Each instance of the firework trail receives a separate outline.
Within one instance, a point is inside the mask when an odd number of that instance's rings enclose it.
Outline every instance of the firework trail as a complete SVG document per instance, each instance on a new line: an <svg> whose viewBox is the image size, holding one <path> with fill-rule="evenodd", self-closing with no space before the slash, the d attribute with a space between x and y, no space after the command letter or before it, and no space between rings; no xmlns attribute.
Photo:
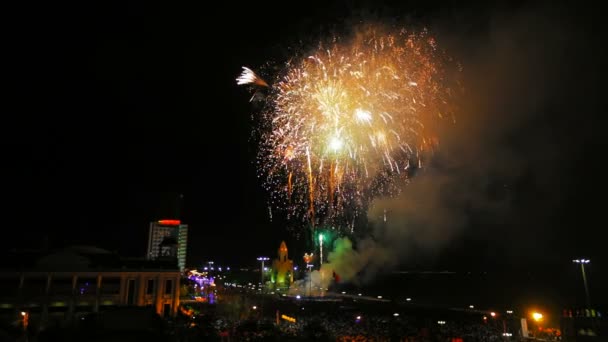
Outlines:
<svg viewBox="0 0 608 342"><path fill-rule="evenodd" d="M250 69L246 67L242 67L243 70L241 74L236 80L238 85L254 84L259 86L268 87L268 84L253 71Z"/></svg>
<svg viewBox="0 0 608 342"><path fill-rule="evenodd" d="M245 66L236 83L269 88L269 94L260 118L258 168L275 206L287 209L289 217L316 224L326 224L350 228L358 216L365 215L369 201L379 195L391 195L399 188L396 183L407 180L410 171L421 166L425 152L433 150L438 144L436 130L439 119L453 117L450 105L451 89L445 85L444 74L445 57L438 50L434 39L425 31L417 33L401 30L391 33L379 28L370 28L357 32L352 39L335 38L327 42L321 42L311 54L294 57L276 77L271 86Z"/></svg>

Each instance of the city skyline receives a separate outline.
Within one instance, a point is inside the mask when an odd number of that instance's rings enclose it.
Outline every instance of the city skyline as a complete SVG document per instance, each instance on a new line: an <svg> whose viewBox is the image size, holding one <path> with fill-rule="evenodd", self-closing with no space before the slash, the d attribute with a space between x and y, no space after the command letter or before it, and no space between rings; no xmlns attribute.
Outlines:
<svg viewBox="0 0 608 342"><path fill-rule="evenodd" d="M259 68L269 61L284 63L298 44L307 45L362 18L389 18L400 24L423 24L435 32L453 57L462 62L469 79L466 108L475 114L457 116L457 132L452 135L426 173L455 176L427 183L445 185L439 207L434 201L422 211L427 217L444 215L454 227L441 244L415 239L416 256L404 255L395 269L530 269L545 268L577 271L570 260L583 257L593 260L589 269L591 290L608 281L600 271L608 257L601 238L603 204L600 195L608 189L603 170L605 116L600 101L603 88L597 69L603 59L599 45L599 33L591 30L596 19L591 8L552 7L543 3L478 5L402 2L342 1L304 6L297 13L272 2L229 9L220 4L180 6L131 3L122 7L82 5L89 16L77 16L59 8L29 13L26 24L10 42L11 108L17 108L7 119L6 143L8 176L3 181L7 225L17 228L14 248L56 248L78 244L94 245L129 256L145 256L149 222L177 218L188 224L188 261L195 265L212 259L227 264L256 264L256 256L271 254L282 240L286 240L295 263L305 251L291 231L285 230L287 219L269 213L269 196L259 179L251 133L257 121L248 91L234 84L243 64ZM218 28L205 17L217 13L225 24ZM423 184L414 177L409 192L422 193ZM480 108L497 108L482 117ZM419 225L446 224L432 219ZM431 239L442 240L443 234L429 234ZM430 197L418 197L423 205Z"/></svg>

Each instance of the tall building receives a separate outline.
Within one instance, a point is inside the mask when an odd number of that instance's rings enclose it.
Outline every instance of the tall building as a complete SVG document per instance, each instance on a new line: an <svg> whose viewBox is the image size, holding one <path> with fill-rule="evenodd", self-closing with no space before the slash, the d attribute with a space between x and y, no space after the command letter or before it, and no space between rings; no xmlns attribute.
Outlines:
<svg viewBox="0 0 608 342"><path fill-rule="evenodd" d="M158 220L160 221L150 223L149 236L147 254L147 259L155 259L169 257L175 257L180 270L183 271L185 267L186 259L188 226L186 224L182 224L180 220Z"/></svg>

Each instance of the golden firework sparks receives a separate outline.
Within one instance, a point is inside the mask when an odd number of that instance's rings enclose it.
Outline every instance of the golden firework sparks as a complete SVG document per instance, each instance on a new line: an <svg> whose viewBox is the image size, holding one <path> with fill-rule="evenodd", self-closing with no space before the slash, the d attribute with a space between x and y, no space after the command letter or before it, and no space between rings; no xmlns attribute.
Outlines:
<svg viewBox="0 0 608 342"><path fill-rule="evenodd" d="M261 136L258 165L276 205L292 205L293 210L302 212L303 216L331 219L342 216L354 215L374 196L383 192L382 188L398 179L406 178L409 165L421 165L421 153L434 147L437 143L435 128L438 119L452 113L450 109L450 92L444 83L444 58L437 50L435 40L425 31L415 33L402 30L394 33L375 27L359 31L351 40L333 39L328 43L321 42L316 50L309 55L291 60L277 77L270 91L266 110L262 113ZM268 85L250 69L244 67L243 73L237 80L238 84ZM308 208L305 214L301 207Z"/></svg>

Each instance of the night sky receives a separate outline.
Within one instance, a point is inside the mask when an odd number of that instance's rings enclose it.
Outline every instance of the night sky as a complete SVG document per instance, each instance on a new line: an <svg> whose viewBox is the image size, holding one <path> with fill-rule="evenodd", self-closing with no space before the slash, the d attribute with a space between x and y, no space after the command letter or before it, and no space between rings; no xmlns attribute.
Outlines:
<svg viewBox="0 0 608 342"><path fill-rule="evenodd" d="M7 12L11 24L4 41L5 102L2 121L3 172L2 183L4 232L16 240L2 240L17 248L61 247L72 244L95 245L133 257L145 254L149 221L177 216L177 197L184 194L180 218L190 225L189 260L196 263L211 259L234 263L252 263L258 254L273 254L281 239L293 240L278 222L268 222L267 195L255 173L255 148L250 138L255 119L251 116L250 93L234 84L242 65L257 67L268 61L281 62L290 54L288 48L300 42L315 41L329 32L341 32L349 23L368 18L425 25L437 31L440 44L463 63L468 92L456 131L445 141L456 140L441 152L437 159L457 160L455 176L445 186L462 196L447 196L441 203L464 198L467 205L448 203L449 208L466 213L449 235L449 240L425 249L428 241L419 242L423 268L553 267L570 270L572 257L592 258L591 273L596 288L606 283L607 249L602 230L606 227L605 114L600 66L602 40L593 8L526 3L471 6L457 0L443 4L418 1L267 2L263 1L179 4L129 0L116 5L79 3L17 5ZM501 205L497 211L485 207L488 197ZM403 265L410 265L411 255L405 255Z"/></svg>

